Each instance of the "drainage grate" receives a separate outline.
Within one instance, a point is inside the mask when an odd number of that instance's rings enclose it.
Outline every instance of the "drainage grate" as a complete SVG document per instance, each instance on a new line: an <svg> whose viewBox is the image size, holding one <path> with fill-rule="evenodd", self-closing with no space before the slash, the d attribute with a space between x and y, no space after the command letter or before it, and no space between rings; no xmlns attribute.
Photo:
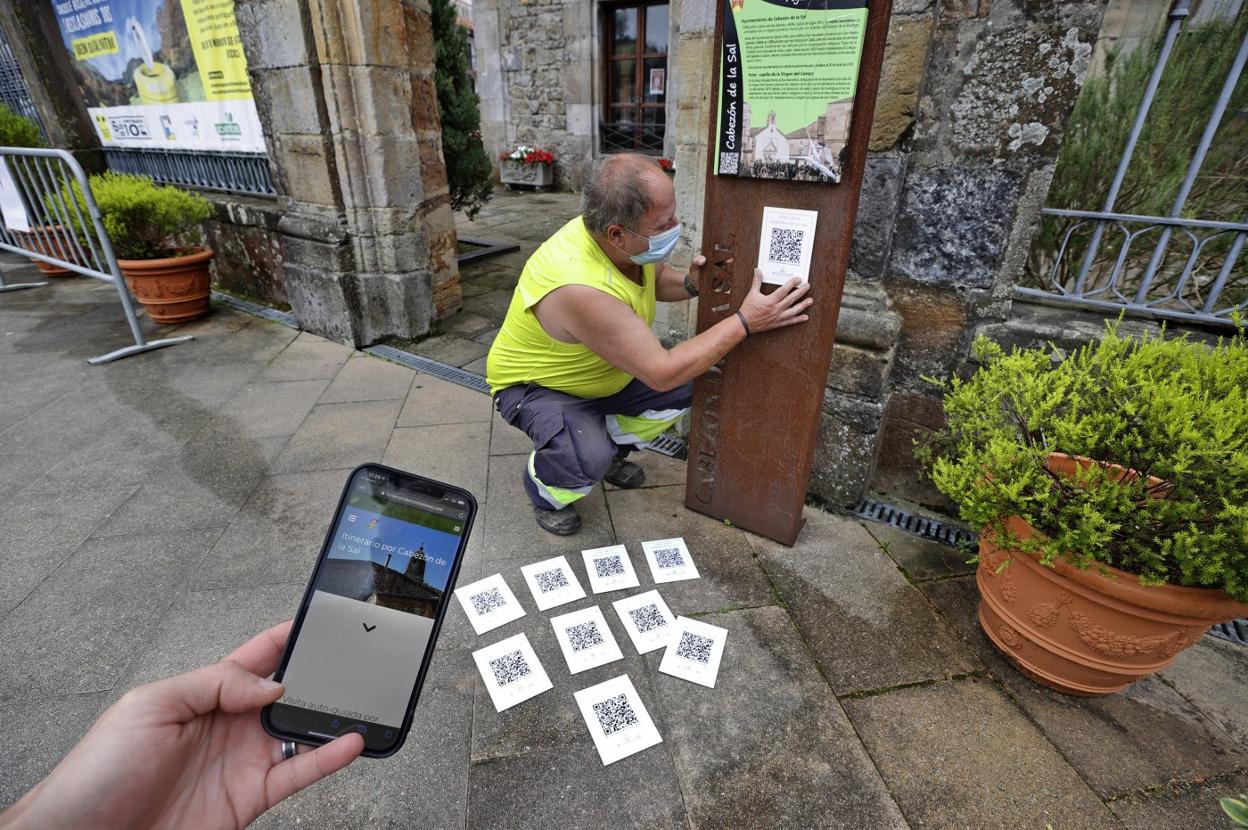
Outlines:
<svg viewBox="0 0 1248 830"><path fill-rule="evenodd" d="M212 299L222 304L256 316L294 328L298 328L297 321L292 314L285 312L227 294L213 291Z"/></svg>
<svg viewBox="0 0 1248 830"><path fill-rule="evenodd" d="M460 368L441 363L391 346L379 345L366 348L363 351L419 371L488 395L489 387L484 377Z"/></svg>
<svg viewBox="0 0 1248 830"><path fill-rule="evenodd" d="M1240 619L1213 626L1208 633L1212 636L1243 646L1248 646L1248 619Z"/></svg>
<svg viewBox="0 0 1248 830"><path fill-rule="evenodd" d="M855 515L876 522L893 526L915 535L953 547L962 547L967 544L972 548L977 547L977 536L967 529L934 519L918 515L893 505L871 499L863 499L855 508Z"/></svg>
<svg viewBox="0 0 1248 830"><path fill-rule="evenodd" d="M687 444L686 440L676 435L668 434L663 434L652 440L645 448L681 461L687 459Z"/></svg>

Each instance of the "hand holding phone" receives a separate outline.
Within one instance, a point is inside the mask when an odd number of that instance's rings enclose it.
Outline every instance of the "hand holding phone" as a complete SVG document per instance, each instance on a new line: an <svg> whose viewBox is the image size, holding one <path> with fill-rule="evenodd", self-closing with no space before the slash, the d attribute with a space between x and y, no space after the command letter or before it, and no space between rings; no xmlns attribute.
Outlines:
<svg viewBox="0 0 1248 830"><path fill-rule="evenodd" d="M257 711L281 693L281 687L264 678L278 667L290 627L289 621L264 631L217 663L134 688L105 711L87 734L42 782L0 814L0 828L90 827L96 830L157 826L193 827L246 825L281 800L346 766L362 752L363 740L349 734L329 745L283 760L273 739L257 724Z"/></svg>
<svg viewBox="0 0 1248 830"><path fill-rule="evenodd" d="M279 668L274 677L286 687L284 696L261 713L264 727L273 737L316 746L353 731L364 737L366 757L386 757L399 749L405 740L476 513L475 499L466 490L371 463L351 472L295 621Z"/></svg>

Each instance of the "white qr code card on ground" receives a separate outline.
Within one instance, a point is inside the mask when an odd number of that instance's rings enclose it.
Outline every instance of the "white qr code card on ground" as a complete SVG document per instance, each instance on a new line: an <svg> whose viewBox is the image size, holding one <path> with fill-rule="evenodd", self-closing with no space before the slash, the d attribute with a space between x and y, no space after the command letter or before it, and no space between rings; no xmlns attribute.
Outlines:
<svg viewBox="0 0 1248 830"><path fill-rule="evenodd" d="M474 652L473 656L496 710L500 712L553 688L525 633L521 633Z"/></svg>
<svg viewBox="0 0 1248 830"><path fill-rule="evenodd" d="M564 555L522 567L522 573L531 591L539 610L546 610L585 597L585 593Z"/></svg>
<svg viewBox="0 0 1248 830"><path fill-rule="evenodd" d="M622 659L623 655L599 607L595 606L555 617L550 620L571 674L574 674Z"/></svg>
<svg viewBox="0 0 1248 830"><path fill-rule="evenodd" d="M575 693L575 699L605 766L663 741L628 675L620 676Z"/></svg>
<svg viewBox="0 0 1248 830"><path fill-rule="evenodd" d="M612 604L638 652L642 654L666 646L674 626L674 618L665 602L656 589L648 592L624 598Z"/></svg>
<svg viewBox="0 0 1248 830"><path fill-rule="evenodd" d="M699 578L699 574L683 538L675 538L660 540L646 541L642 543L644 554L656 584Z"/></svg>
<svg viewBox="0 0 1248 830"><path fill-rule="evenodd" d="M671 636L659 668L661 672L714 689L728 631L723 628L707 624L683 616L676 619Z"/></svg>
<svg viewBox="0 0 1248 830"><path fill-rule="evenodd" d="M762 271L762 282L772 284L783 284L796 277L807 283L811 265L818 212L814 211L771 207L764 206L757 267Z"/></svg>
<svg viewBox="0 0 1248 830"><path fill-rule="evenodd" d="M640 584L624 544L611 546L581 551L582 553L592 592L596 594L636 587Z"/></svg>
<svg viewBox="0 0 1248 830"><path fill-rule="evenodd" d="M497 574L457 589L455 593L476 633L480 635L524 616L525 612L515 596L501 575Z"/></svg>

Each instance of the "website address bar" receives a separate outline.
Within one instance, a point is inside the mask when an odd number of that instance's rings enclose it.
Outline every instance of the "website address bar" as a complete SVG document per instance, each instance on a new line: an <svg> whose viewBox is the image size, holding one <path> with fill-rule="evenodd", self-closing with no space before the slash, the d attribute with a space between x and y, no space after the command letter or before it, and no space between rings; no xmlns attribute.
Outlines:
<svg viewBox="0 0 1248 830"><path fill-rule="evenodd" d="M451 510L440 504L410 497L403 494L388 490L383 488L381 492L383 497L393 499L427 511L460 519L464 518L464 512L459 510Z"/></svg>

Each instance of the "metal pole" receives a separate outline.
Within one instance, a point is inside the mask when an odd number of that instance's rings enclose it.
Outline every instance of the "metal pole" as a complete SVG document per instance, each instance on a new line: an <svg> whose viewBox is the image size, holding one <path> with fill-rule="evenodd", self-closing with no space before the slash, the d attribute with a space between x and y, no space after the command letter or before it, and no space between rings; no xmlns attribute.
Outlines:
<svg viewBox="0 0 1248 830"><path fill-rule="evenodd" d="M1202 309L1202 313L1213 313L1214 306L1225 284L1229 278L1235 264L1248 238L1248 232L1238 232L1235 238L1217 277L1209 292ZM1244 221L1248 221L1247 214Z"/></svg>
<svg viewBox="0 0 1248 830"><path fill-rule="evenodd" d="M40 198L38 186L28 167L30 159L10 157L9 168L15 183L23 194L28 210L28 220L33 219L33 223L29 222L30 229L27 233L30 240L37 245L36 251L49 256L56 247L51 241L51 237L45 229L48 225L46 207Z"/></svg>
<svg viewBox="0 0 1248 830"><path fill-rule="evenodd" d="M1236 57L1226 77L1217 102L1203 132L1182 184L1169 213L1172 218L1180 216L1201 167L1248 58L1248 32L1246 32ZM1142 305L1157 270L1161 266L1172 232L1172 226L1165 226L1134 298L1135 303Z"/></svg>
<svg viewBox="0 0 1248 830"><path fill-rule="evenodd" d="M130 295L123 276L120 271L109 237L103 225L102 216L96 203L86 175L71 154L63 150L55 150L56 155L60 157L77 180L89 215L92 221L114 284L117 290L127 322L137 346L145 346L146 342L135 313Z"/></svg>
<svg viewBox="0 0 1248 830"><path fill-rule="evenodd" d="M1101 212L1112 212L1120 189L1167 62L1184 19L1188 17L1191 0L1174 0L1168 15L1169 21L1164 41L1137 113L1125 147ZM1098 252L1104 228L1104 222L1098 222L1094 228L1093 235L1077 276L1073 294L1082 294L1084 284Z"/></svg>

